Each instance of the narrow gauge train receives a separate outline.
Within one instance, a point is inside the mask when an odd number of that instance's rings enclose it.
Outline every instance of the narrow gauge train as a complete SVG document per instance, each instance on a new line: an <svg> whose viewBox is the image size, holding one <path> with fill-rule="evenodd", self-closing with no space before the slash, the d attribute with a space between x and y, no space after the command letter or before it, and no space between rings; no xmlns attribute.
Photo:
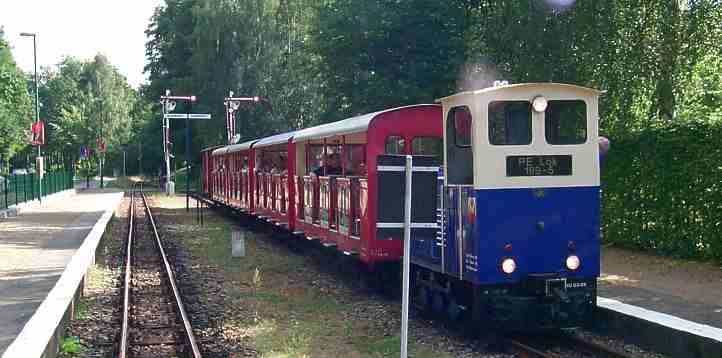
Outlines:
<svg viewBox="0 0 722 358"><path fill-rule="evenodd" d="M450 95L435 103L396 108L238 144L203 150L203 193L216 202L283 227L299 237L318 241L360 261L370 269L381 271L398 270L403 244L400 224L385 217L391 207L399 208L399 180L389 180L388 172L401 172L397 155L415 155L414 160L425 164L419 171L433 174L433 181L413 186L413 220L432 212L433 222L412 222L412 290L414 303L455 319L459 318L511 330L521 330L578 326L589 319L596 305L596 279L599 274L599 205L598 91L566 84L543 83L506 85ZM428 157L436 157L443 165L436 167Z"/></svg>

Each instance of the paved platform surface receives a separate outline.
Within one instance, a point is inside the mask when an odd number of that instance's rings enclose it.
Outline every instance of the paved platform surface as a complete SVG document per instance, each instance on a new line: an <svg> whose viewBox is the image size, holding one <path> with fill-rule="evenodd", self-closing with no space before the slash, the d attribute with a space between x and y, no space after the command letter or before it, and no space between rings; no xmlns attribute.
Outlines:
<svg viewBox="0 0 722 358"><path fill-rule="evenodd" d="M52 289L78 247L105 211L118 206L121 196L118 190L107 190L90 189L52 200L24 209L20 216L0 220L0 355L4 352Z"/></svg>
<svg viewBox="0 0 722 358"><path fill-rule="evenodd" d="M670 315L698 323L722 329L722 267L711 264L678 260L611 248L605 248L602 252L602 274L599 281L599 296Z"/></svg>

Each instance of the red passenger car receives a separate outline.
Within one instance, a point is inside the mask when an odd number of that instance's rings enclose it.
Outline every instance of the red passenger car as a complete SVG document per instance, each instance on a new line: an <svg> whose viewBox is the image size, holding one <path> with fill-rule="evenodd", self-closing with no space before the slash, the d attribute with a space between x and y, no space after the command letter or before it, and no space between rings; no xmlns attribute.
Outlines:
<svg viewBox="0 0 722 358"><path fill-rule="evenodd" d="M224 204L245 210L248 214L270 221L310 240L320 240L326 247L335 247L346 255L358 255L359 259L370 266L387 261L397 262L401 256L403 242L398 238L377 237L377 196L378 188L376 156L387 154L417 154L442 155L442 106L429 104L403 107L377 112L214 150L210 158L204 157L204 189L209 197Z"/></svg>
<svg viewBox="0 0 722 358"><path fill-rule="evenodd" d="M244 210L253 210L253 198L252 193L247 189L252 185L251 176L248 169L253 167L253 159L251 145L257 141L255 140L237 144L218 148L211 151L203 150L203 164L209 163L209 168L204 168L204 174L209 177L203 181L211 183L208 189L205 193L208 197L227 206Z"/></svg>

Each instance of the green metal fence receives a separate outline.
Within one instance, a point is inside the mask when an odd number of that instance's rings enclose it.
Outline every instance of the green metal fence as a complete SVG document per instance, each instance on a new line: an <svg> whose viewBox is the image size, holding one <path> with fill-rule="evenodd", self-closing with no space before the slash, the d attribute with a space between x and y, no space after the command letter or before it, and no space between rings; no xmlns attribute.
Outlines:
<svg viewBox="0 0 722 358"><path fill-rule="evenodd" d="M37 199L40 194L38 178L36 174L28 174L24 175L16 175L0 176L0 209L4 209L17 204ZM72 171L55 171L46 173L42 180L42 196L44 197L73 187Z"/></svg>

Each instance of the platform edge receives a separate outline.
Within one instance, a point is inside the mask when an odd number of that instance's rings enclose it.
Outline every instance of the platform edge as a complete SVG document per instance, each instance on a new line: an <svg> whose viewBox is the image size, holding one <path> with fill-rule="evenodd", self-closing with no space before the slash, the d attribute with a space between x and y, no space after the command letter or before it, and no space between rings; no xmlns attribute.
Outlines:
<svg viewBox="0 0 722 358"><path fill-rule="evenodd" d="M722 329L698 323L667 314L654 311L615 300L597 296L598 315L598 322L603 322L605 329L611 332L640 345L671 356L700 357L722 358Z"/></svg>
<svg viewBox="0 0 722 358"><path fill-rule="evenodd" d="M3 354L1 358L44 358L57 356L59 344L63 334L64 324L73 314L75 301L82 289L87 271L95 261L96 248L123 197L124 192L108 194L113 196L111 201L112 205L104 212L88 234L74 255L59 279L30 319Z"/></svg>

